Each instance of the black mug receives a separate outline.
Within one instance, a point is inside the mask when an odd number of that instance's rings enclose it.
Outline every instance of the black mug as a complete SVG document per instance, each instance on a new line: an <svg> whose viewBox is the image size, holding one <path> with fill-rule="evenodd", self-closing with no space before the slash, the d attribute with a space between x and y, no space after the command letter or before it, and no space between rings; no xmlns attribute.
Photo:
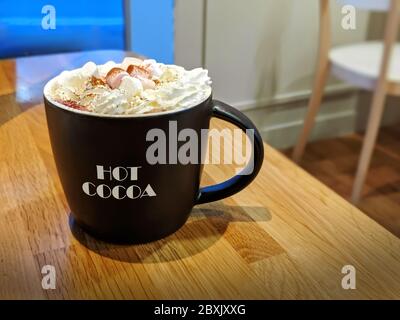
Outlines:
<svg viewBox="0 0 400 320"><path fill-rule="evenodd" d="M162 238L176 231L186 222L193 207L198 204L219 200L237 193L248 185L256 176L262 165L264 154L262 138L252 122L238 110L224 103L209 98L200 104L186 109L147 115L117 116L105 115L76 110L51 101L46 96L45 87L44 101L51 144L58 172L73 218L78 225L94 237L111 242L142 243ZM193 163L181 163L176 161L176 156L168 156L167 163L150 164L146 155L149 146L155 142L148 141L147 133L156 127L166 133L166 141L176 141L176 133L171 132L171 123L175 125L177 133L188 128L200 138L202 129L208 129L211 117L219 118L232 123L244 131L248 129L254 133L253 137L251 161L244 170L250 171L243 175L239 174L220 184L200 188L200 179L203 166L200 156L204 152L198 152L198 160ZM205 142L198 141L198 150L203 151L208 146ZM177 141L178 148L185 142Z"/></svg>

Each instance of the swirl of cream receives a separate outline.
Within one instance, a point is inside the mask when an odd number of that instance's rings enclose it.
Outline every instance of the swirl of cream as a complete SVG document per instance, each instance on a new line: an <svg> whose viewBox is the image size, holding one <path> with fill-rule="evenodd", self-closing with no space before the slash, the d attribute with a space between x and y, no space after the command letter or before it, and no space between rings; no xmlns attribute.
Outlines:
<svg viewBox="0 0 400 320"><path fill-rule="evenodd" d="M199 104L210 96L211 92L211 81L208 75L208 71L200 68L189 71L183 71L180 69L176 69L180 75L176 81L167 82L164 86L159 87L158 90L148 90L143 92L142 95L145 99L155 104L164 109L185 108Z"/></svg>

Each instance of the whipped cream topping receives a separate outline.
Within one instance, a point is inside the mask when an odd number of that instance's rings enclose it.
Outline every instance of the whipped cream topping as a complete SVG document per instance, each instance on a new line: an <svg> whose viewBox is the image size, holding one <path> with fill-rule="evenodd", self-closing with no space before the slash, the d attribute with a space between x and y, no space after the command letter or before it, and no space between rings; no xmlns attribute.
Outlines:
<svg viewBox="0 0 400 320"><path fill-rule="evenodd" d="M127 57L120 64L110 61L102 65L97 65L92 62L86 63L83 67L70 71L64 71L52 81L45 93L47 98L73 108L103 114L119 115L142 114L167 111L188 108L206 100L211 95L211 82L206 69L198 68L189 71L175 65L167 65L151 60L142 60L135 58Z"/></svg>

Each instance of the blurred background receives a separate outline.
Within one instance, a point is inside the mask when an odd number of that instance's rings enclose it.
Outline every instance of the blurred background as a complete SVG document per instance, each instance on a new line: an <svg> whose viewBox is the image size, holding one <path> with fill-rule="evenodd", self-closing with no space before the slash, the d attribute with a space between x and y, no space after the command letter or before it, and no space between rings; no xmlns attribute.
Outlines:
<svg viewBox="0 0 400 320"><path fill-rule="evenodd" d="M173 63L174 58L173 53L174 39L173 35L174 25L174 0L130 1L117 0L110 2L100 3L94 0L72 1L53 0L55 1L41 0L34 1L26 0L21 0L17 2L8 0L0 0L0 57L2 58L77 51L106 49L131 50L145 54L166 63ZM50 24L54 20L54 25Z"/></svg>
<svg viewBox="0 0 400 320"><path fill-rule="evenodd" d="M108 49L127 50L168 63L178 64L188 68L201 66L208 69L213 80L214 96L231 104L243 111L256 123L266 142L290 156L301 131L311 93L318 59L320 0L148 0L144 1L134 0L98 2L93 0L79 1L31 1L27 0L13 1L0 0L0 55L2 59L61 52ZM350 198L370 109L373 92L366 91L330 76L324 91L324 97L306 150L300 164L305 169L346 198ZM400 164L400 128L400 98L388 96L379 136L366 181L366 189L358 206L390 230L400 235ZM383 40L387 13L356 9L356 28L349 30L342 28L343 4L333 0L329 4L331 16L331 46L340 46L373 40ZM54 28L45 18L52 14L51 6L56 9L56 24Z"/></svg>

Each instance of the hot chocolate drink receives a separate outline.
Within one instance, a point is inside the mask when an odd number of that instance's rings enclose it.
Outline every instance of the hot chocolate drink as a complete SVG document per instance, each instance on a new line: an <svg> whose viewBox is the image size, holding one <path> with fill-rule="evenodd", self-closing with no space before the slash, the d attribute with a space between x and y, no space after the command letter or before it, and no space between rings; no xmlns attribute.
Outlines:
<svg viewBox="0 0 400 320"><path fill-rule="evenodd" d="M151 60L142 60L135 58L127 57L120 64L110 61L103 65L97 65L92 62L86 63L83 67L70 71L64 71L54 79L46 94L48 98L65 106L79 110L101 114L120 115L144 114L178 110L187 108L197 105L207 99L211 93L211 82L206 69L198 68L190 71L175 65L167 65Z"/></svg>

